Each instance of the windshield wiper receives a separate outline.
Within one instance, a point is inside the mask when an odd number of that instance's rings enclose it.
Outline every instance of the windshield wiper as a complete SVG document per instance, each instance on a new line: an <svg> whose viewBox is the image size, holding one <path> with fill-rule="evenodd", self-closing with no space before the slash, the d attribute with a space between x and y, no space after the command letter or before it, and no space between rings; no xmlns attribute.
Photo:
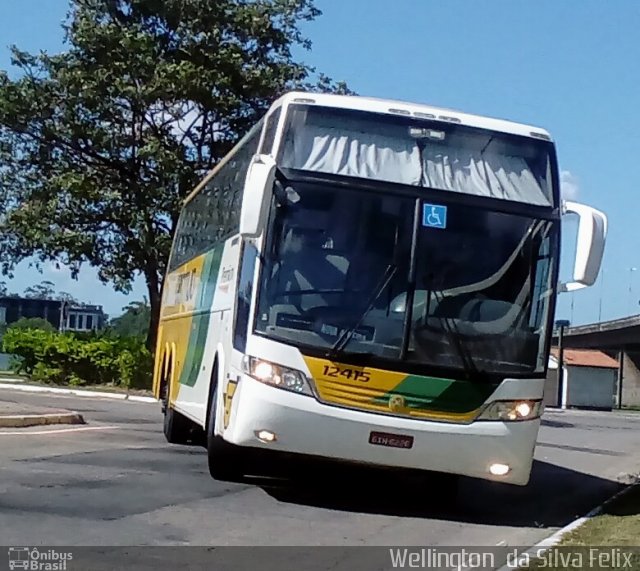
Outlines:
<svg viewBox="0 0 640 571"><path fill-rule="evenodd" d="M327 353L327 357L331 359L336 359L337 355L347 344L360 326L364 319L371 310L376 302L382 294L397 271L398 267L396 264L390 264L385 270L378 284L374 289L367 303L366 309L362 312L355 324L351 327L344 330L334 344Z"/></svg>
<svg viewBox="0 0 640 571"><path fill-rule="evenodd" d="M457 353L459 358L466 373L479 373L481 372L475 363L469 352L461 340L459 330L455 324L454 318L450 319L451 318L437 316L433 316L438 318L444 326L443 328L449 340L450 344ZM433 292L437 299L439 294L434 290ZM437 302L441 302L444 296L442 296ZM429 317L427 314L427 320Z"/></svg>

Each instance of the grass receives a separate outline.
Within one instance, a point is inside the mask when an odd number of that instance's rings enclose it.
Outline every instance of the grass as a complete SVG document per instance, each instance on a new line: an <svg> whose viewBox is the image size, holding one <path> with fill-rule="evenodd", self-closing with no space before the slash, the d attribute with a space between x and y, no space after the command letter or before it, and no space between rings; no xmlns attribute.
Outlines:
<svg viewBox="0 0 640 571"><path fill-rule="evenodd" d="M571 533L563 540L563 544L575 546L594 545L619 546L640 546L640 485L636 485L628 492L607 506L602 513L588 521L578 529Z"/></svg>
<svg viewBox="0 0 640 571"><path fill-rule="evenodd" d="M538 562L533 562L528 569L535 570L543 568L552 571L558 571L571 568L600 569L624 569L628 571L640 571L640 484L636 484L629 491L606 506L602 513L591 519L574 531L564 536L558 548L553 548ZM590 558L592 554L597 552L607 555L618 553L619 558L607 561ZM635 548L630 565L620 553L632 553L627 549L625 552L626 548ZM614 548L620 548L619 552ZM575 566L580 562L581 566ZM561 559L563 553L565 558Z"/></svg>

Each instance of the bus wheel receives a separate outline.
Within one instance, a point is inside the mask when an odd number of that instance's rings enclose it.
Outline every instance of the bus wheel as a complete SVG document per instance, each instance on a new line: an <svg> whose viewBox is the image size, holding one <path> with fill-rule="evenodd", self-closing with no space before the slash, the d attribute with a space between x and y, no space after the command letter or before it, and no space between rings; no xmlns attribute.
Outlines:
<svg viewBox="0 0 640 571"><path fill-rule="evenodd" d="M174 444L184 444L188 443L191 433L190 421L171 407L169 395L170 391L170 386L167 380L164 392L164 400L163 404L164 412L164 421L163 430L167 442Z"/></svg>
<svg viewBox="0 0 640 571"><path fill-rule="evenodd" d="M235 446L228 443L222 437L215 435L216 414L218 401L217 390L217 368L214 368L214 375L215 383L212 387L211 403L208 417L206 438L207 442L208 464L210 474L215 480L232 481L238 481L242 476L242 471L239 460L237 451Z"/></svg>

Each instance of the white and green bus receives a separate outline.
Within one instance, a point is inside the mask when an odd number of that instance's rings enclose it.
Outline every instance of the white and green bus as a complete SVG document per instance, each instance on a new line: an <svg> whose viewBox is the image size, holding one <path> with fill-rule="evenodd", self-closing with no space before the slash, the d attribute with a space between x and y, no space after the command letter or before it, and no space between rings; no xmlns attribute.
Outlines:
<svg viewBox="0 0 640 571"><path fill-rule="evenodd" d="M593 285L600 268L606 232L606 217L595 209L561 200L555 147L549 134L540 128L416 104L359 97L292 92L275 101L269 111L187 198L179 220L164 288L153 390L163 403L165 437L172 443L188 442L197 433L205 435L212 477L229 480L241 476L250 457L254 473L280 456L323 459L468 476L521 485L528 483L539 427L557 292ZM579 225L573 282L559 284L560 220L567 211L578 214Z"/></svg>

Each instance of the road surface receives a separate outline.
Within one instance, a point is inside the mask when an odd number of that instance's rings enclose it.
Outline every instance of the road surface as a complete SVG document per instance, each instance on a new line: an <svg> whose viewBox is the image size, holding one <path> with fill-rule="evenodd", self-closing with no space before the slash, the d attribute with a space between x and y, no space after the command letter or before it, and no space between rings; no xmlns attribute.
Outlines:
<svg viewBox="0 0 640 571"><path fill-rule="evenodd" d="M419 488L402 498L389 483L373 477L336 496L335 480L324 488L316 482L302 493L286 485L271 487L254 482L236 484L216 482L209 477L204 449L169 445L163 439L159 405L132 402L13 392L4 388L0 397L22 399L27 405L62 407L81 412L89 424L81 427L40 427L0 431L0 543L4 545L295 545L401 545L458 546L531 545L587 511L617 490L625 474L640 472L640 413L564 412L546 413L540 435L532 481L527 488L503 486L482 481L463 480L459 505L437 510Z"/></svg>

